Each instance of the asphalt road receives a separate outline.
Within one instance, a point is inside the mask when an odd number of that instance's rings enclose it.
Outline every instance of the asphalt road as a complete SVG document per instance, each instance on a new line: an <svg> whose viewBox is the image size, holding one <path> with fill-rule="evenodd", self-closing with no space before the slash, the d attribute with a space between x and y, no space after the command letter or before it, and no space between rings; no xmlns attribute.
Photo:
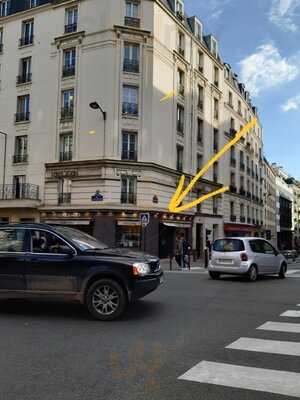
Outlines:
<svg viewBox="0 0 300 400"><path fill-rule="evenodd" d="M105 323L90 320L82 306L75 304L28 302L0 302L0 398L7 400L77 400L97 399L114 400L159 399L223 400L280 400L292 398L285 395L278 395L278 384L268 388L271 393L204 383L177 379L202 361L263 369L300 373L300 355L272 354L246 350L224 349L242 337L290 342L300 342L300 333L265 331L255 329L268 321L297 323L300 319L279 316L287 310L300 310L300 273L283 281L276 278L262 279L253 284L238 278L226 278L219 281L211 281L205 273L167 273L165 285L144 299L132 305L121 321ZM288 384L294 387L293 382L300 382L298 374ZM296 264L289 268L300 268ZM249 377L251 382L252 368Z"/></svg>

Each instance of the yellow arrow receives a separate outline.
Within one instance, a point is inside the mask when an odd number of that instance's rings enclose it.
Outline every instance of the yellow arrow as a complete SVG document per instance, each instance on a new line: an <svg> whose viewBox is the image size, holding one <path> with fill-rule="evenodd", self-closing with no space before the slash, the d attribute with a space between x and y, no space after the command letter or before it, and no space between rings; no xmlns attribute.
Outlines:
<svg viewBox="0 0 300 400"><path fill-rule="evenodd" d="M176 95L176 92L174 91L170 91L172 92L168 92L161 100L160 98L160 102L162 102L168 100L172 98Z"/></svg>
<svg viewBox="0 0 300 400"><path fill-rule="evenodd" d="M208 162L198 173L191 181L184 191L183 190L185 179L184 175L181 176L178 186L169 204L169 211L173 213L179 213L194 207L206 200L210 198L218 195L228 191L229 187L227 186L212 192L201 197L185 205L179 206L184 199L193 188L197 182L209 169L212 165L216 162L232 147L254 127L257 125L257 120L258 119L254 118L241 129L239 133L237 133L233 139L229 142L212 158Z"/></svg>

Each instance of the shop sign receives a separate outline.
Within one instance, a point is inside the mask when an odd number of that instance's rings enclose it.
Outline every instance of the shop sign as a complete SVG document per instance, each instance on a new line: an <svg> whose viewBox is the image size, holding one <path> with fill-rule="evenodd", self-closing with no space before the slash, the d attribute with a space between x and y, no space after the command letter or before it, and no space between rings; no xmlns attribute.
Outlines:
<svg viewBox="0 0 300 400"><path fill-rule="evenodd" d="M150 220L150 213L141 213L140 216L140 221L143 227L145 227L149 224Z"/></svg>
<svg viewBox="0 0 300 400"><path fill-rule="evenodd" d="M103 201L103 196L98 189L95 194L91 197L91 201L95 202L99 202Z"/></svg>

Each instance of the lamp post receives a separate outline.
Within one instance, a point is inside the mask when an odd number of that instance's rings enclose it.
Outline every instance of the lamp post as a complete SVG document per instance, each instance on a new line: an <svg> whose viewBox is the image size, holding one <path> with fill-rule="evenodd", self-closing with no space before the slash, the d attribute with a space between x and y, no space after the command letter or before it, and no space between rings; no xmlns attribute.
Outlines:
<svg viewBox="0 0 300 400"><path fill-rule="evenodd" d="M106 138L106 124L107 114L103 109L102 107L98 102L94 101L89 104L89 105L91 109L95 110L99 110L101 113L103 117L104 125L104 156L105 156Z"/></svg>
<svg viewBox="0 0 300 400"><path fill-rule="evenodd" d="M0 134L4 136L4 151L3 168L3 175L2 192L2 199L4 199L5 182L6 176L6 162L7 144L7 136L9 136L5 133L0 131Z"/></svg>

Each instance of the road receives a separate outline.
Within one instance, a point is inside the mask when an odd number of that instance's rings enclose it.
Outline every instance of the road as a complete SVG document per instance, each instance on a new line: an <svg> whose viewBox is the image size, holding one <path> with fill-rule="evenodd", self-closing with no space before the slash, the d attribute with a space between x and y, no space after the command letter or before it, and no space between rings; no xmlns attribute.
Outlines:
<svg viewBox="0 0 300 400"><path fill-rule="evenodd" d="M0 397L6 400L63 400L85 400L89 399L122 400L150 399L195 400L278 400L300 398L300 330L297 324L299 313L287 313L295 316L280 316L288 310L300 311L300 264L294 264L289 267L295 270L285 281L274 278L264 278L253 284L239 278L225 278L218 281L211 281L205 272L166 273L166 284L146 298L132 305L122 320L108 323L96 322L88 318L83 307L76 304L29 302L1 302L0 307L0 368ZM256 329L262 326L266 329Z"/></svg>

